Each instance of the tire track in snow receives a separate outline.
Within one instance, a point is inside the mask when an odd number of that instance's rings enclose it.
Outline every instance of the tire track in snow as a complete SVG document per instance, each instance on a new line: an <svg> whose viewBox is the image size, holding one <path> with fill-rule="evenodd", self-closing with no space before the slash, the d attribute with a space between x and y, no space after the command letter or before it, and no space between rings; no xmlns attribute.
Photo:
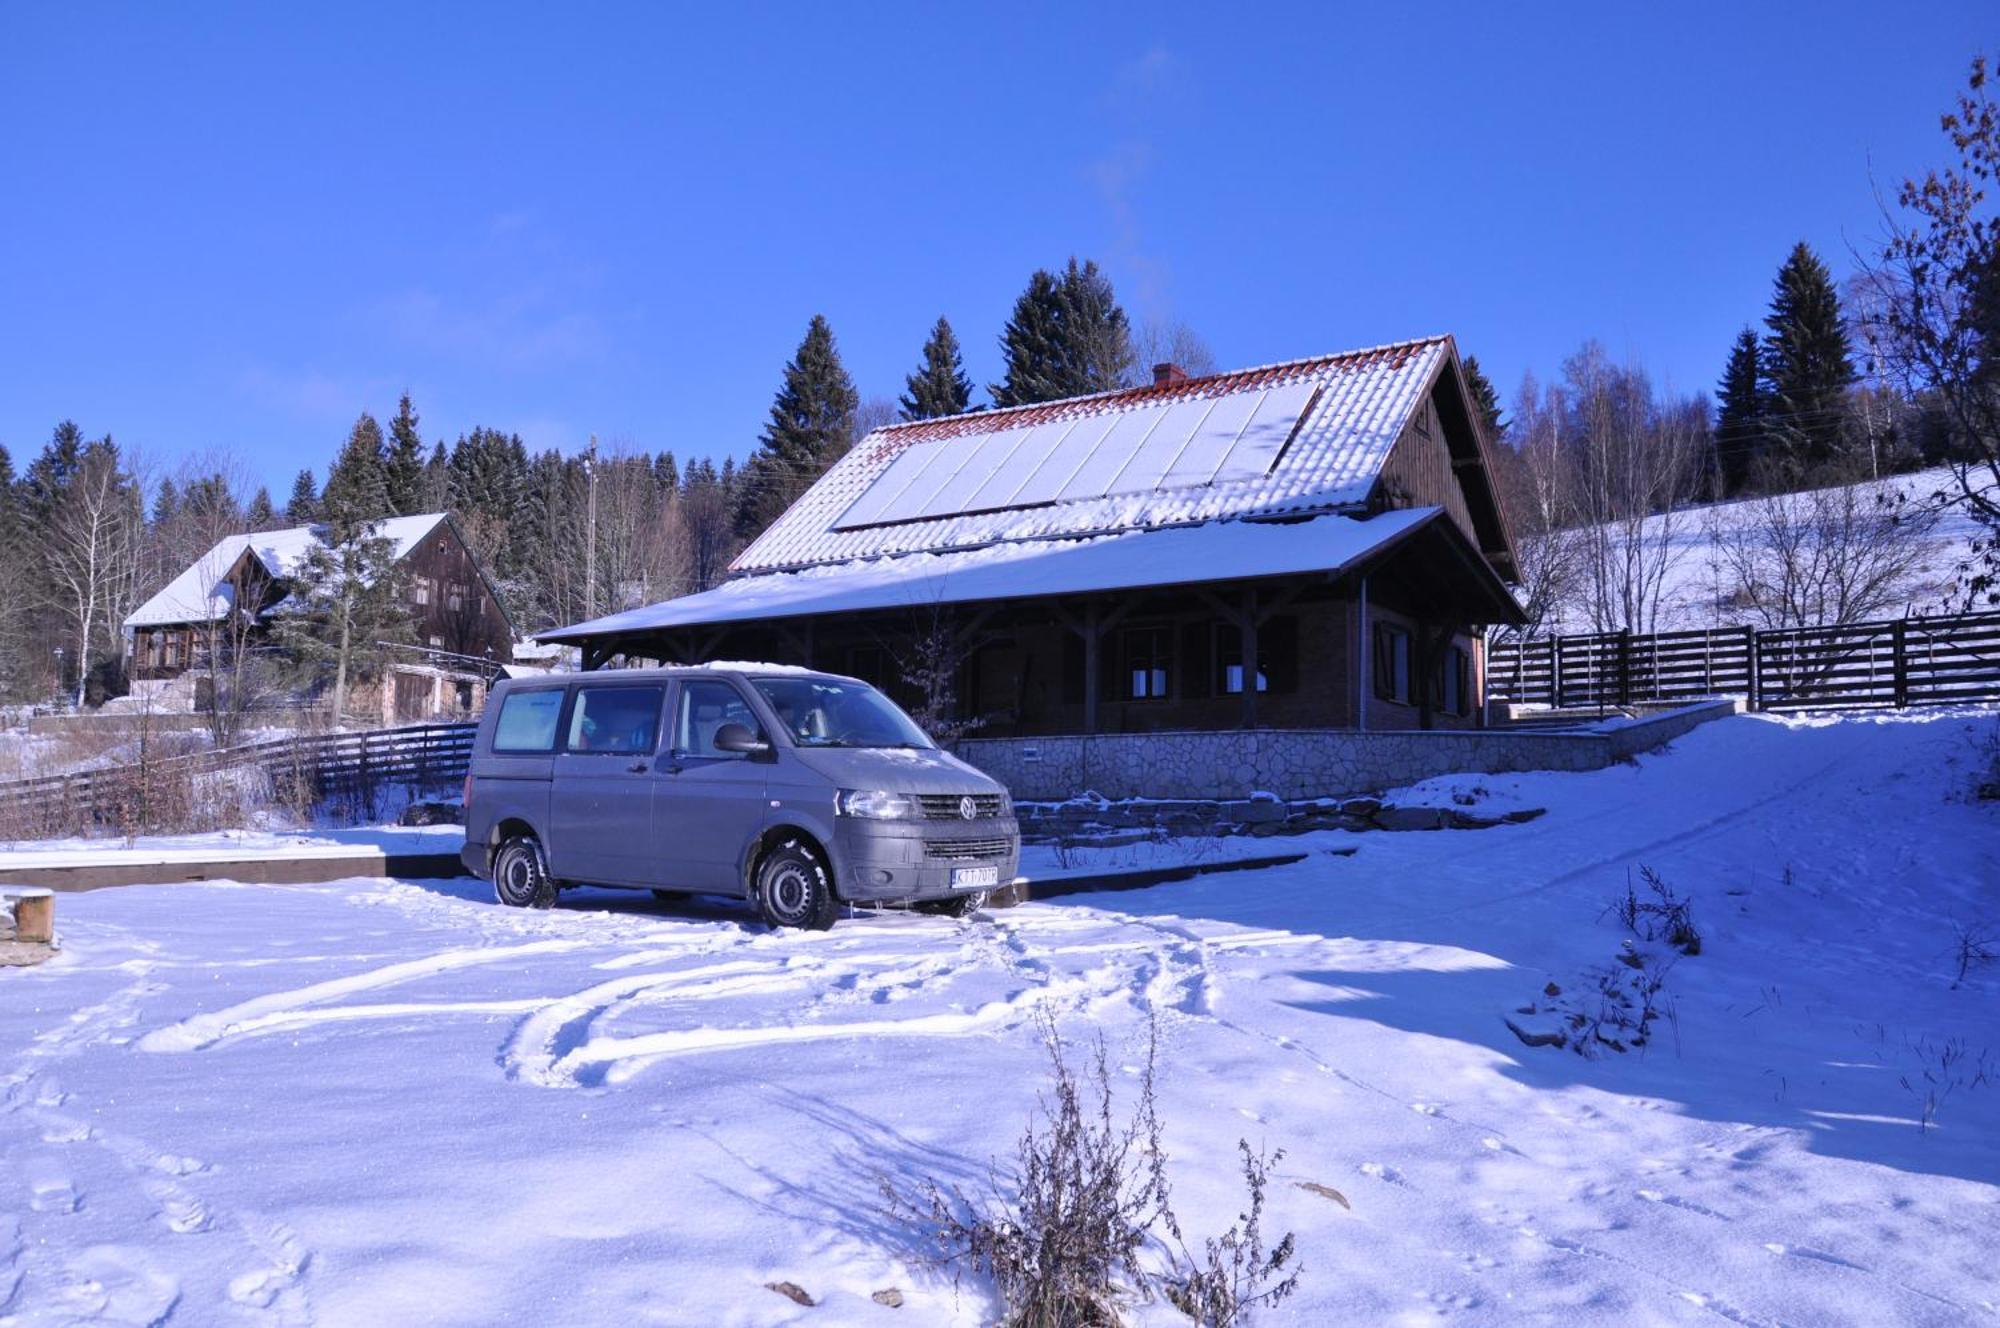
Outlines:
<svg viewBox="0 0 2000 1328"><path fill-rule="evenodd" d="M183 1052L203 1050L246 1026L253 1026L274 1016L295 1013L300 1007L318 1005L352 994L394 986L443 973L537 955L570 952L594 944L584 939L551 939L515 946L450 950L289 991L257 997L219 1011L197 1015L146 1034L138 1042L139 1049L151 1052Z"/></svg>

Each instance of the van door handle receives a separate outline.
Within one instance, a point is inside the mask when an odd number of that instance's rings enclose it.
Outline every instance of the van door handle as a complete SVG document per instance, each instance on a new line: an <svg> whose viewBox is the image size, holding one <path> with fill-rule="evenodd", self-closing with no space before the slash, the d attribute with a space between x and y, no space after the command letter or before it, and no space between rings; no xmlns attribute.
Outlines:
<svg viewBox="0 0 2000 1328"><path fill-rule="evenodd" d="M648 763L644 761L637 761L630 764L626 767L629 773L645 773L648 769Z"/></svg>

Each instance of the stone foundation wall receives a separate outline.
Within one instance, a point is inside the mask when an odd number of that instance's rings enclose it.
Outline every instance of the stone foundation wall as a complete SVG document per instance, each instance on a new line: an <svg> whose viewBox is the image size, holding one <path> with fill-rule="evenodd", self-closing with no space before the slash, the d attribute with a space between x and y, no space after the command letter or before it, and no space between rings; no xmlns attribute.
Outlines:
<svg viewBox="0 0 2000 1328"><path fill-rule="evenodd" d="M1337 797L1389 789L1450 772L1493 773L1529 770L1596 770L1661 745L1703 723L1740 712L1740 701L1702 702L1644 719L1624 721L1586 732L1546 733L1499 730L1362 732L1335 730L1258 730L962 740L956 754L1002 782L1021 800L1058 801L1090 790L1106 798L1241 799L1263 790L1284 799Z"/></svg>

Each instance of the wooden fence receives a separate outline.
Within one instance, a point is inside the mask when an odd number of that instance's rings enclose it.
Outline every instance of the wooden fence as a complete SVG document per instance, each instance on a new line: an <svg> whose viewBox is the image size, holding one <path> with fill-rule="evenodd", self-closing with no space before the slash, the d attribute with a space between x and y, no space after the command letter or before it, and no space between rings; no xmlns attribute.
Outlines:
<svg viewBox="0 0 2000 1328"><path fill-rule="evenodd" d="M194 829L203 827L201 803L236 771L260 782L256 795L305 811L328 802L374 800L387 788L402 786L420 792L454 791L466 775L476 724L405 725L386 729L296 736L61 775L0 783L0 834L24 838L36 833L74 833L110 826L133 831Z"/></svg>
<svg viewBox="0 0 2000 1328"><path fill-rule="evenodd" d="M1776 711L1827 708L1895 707L2000 700L2000 613L1881 620L1847 626L1760 631L1750 628L1644 634L1616 633L1496 642L1488 654L1488 696L1494 700L1568 708L1600 708L1719 695L1744 695L1753 709Z"/></svg>

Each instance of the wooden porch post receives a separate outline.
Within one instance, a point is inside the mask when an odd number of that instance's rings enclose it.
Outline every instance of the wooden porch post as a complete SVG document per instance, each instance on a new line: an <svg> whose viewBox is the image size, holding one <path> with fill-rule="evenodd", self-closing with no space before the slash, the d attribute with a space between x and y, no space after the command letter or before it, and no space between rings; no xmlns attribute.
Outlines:
<svg viewBox="0 0 2000 1328"><path fill-rule="evenodd" d="M1085 608L1082 634L1084 643L1084 727L1086 734L1097 734L1098 726L1101 629L1097 604L1092 600Z"/></svg>
<svg viewBox="0 0 2000 1328"><path fill-rule="evenodd" d="M1257 604L1257 593L1254 587L1246 587L1243 593L1243 603L1240 629L1243 681L1242 728L1256 728L1259 668L1259 616Z"/></svg>

